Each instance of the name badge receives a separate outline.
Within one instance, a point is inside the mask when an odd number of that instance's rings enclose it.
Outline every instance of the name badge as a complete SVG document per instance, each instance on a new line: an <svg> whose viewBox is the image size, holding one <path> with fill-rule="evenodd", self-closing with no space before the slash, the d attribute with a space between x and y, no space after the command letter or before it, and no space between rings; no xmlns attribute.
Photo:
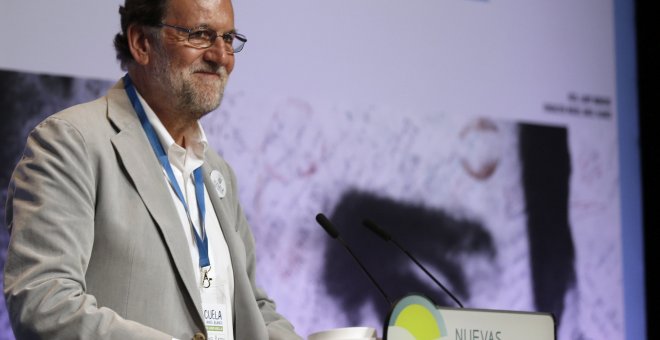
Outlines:
<svg viewBox="0 0 660 340"><path fill-rule="evenodd" d="M208 274L211 275L210 286L205 288L201 288L202 305L203 311L204 322L208 335L207 340L226 340L228 337L228 332L231 332L231 326L229 323L231 319L227 313L227 301L223 289L225 288L221 280L216 280L215 270L211 269Z"/></svg>
<svg viewBox="0 0 660 340"><path fill-rule="evenodd" d="M227 336L227 330L228 332L227 324L226 305L224 304L203 303L204 322L208 335L208 340L225 340Z"/></svg>

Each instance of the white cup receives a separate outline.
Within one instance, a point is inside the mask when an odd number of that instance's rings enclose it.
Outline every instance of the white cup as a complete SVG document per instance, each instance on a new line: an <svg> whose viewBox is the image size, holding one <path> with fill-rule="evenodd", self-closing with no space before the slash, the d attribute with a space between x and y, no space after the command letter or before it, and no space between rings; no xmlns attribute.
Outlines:
<svg viewBox="0 0 660 340"><path fill-rule="evenodd" d="M369 327L345 327L343 328L337 328L313 333L308 336L308 340L376 340L376 329Z"/></svg>

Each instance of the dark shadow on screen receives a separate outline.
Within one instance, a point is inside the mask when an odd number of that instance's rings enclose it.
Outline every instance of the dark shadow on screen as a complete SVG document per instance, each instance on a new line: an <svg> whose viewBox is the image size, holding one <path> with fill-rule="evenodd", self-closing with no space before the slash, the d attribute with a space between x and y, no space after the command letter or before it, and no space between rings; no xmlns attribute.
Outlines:
<svg viewBox="0 0 660 340"><path fill-rule="evenodd" d="M365 192L351 190L345 193L329 217L344 238L392 300L396 300L412 292L425 294L440 305L455 307L455 303L442 293L438 287L401 252L361 226L363 218L369 218L378 224L416 257L459 298L469 298L470 292L459 259L471 255L481 255L494 259L495 251L491 235L477 222L452 218L441 210L396 201ZM382 321L390 308L384 299L339 243L328 237L323 275L327 291L338 300L352 325L361 324L360 308L371 303Z"/></svg>

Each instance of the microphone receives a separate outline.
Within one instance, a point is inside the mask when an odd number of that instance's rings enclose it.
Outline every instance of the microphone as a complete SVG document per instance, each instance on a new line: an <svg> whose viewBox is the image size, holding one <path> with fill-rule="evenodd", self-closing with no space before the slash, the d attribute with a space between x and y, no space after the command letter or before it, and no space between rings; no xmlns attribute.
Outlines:
<svg viewBox="0 0 660 340"><path fill-rule="evenodd" d="M430 277L441 289L453 299L460 308L465 308L460 301L443 285L415 258L387 233L373 222L367 219L363 221L363 225L387 242L391 242L399 249L409 257L417 266L423 270L426 275Z"/></svg>
<svg viewBox="0 0 660 340"><path fill-rule="evenodd" d="M391 306L393 305L391 301L382 288L372 276L366 268L358 258L353 252L348 245L340 236L338 231L324 214L320 213L316 215L316 221L333 239L337 239L349 253L362 270L376 287L387 302Z"/></svg>

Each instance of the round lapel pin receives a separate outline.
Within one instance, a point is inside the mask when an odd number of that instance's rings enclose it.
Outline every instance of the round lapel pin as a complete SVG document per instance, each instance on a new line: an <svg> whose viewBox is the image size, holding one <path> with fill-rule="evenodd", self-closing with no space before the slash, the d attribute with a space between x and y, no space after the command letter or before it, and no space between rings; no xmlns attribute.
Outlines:
<svg viewBox="0 0 660 340"><path fill-rule="evenodd" d="M221 173L217 170L213 170L210 175L215 190L219 198L224 198L226 194L226 183L224 178Z"/></svg>

